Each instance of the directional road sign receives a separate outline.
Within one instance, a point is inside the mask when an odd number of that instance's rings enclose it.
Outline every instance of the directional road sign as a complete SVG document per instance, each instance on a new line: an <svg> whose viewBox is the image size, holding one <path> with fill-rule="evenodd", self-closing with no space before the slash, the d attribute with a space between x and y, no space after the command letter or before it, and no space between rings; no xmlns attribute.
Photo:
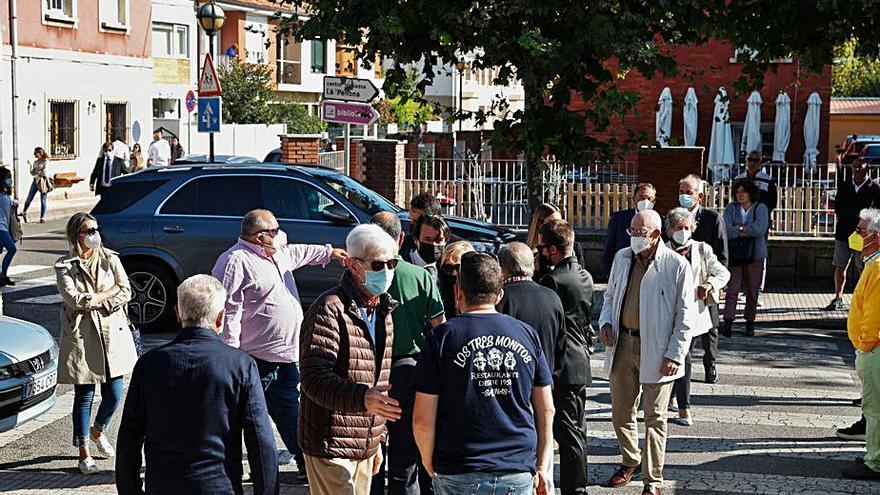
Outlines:
<svg viewBox="0 0 880 495"><path fill-rule="evenodd" d="M185 100L186 108L188 112L192 112L195 108L197 104L195 94L191 89L186 94Z"/></svg>
<svg viewBox="0 0 880 495"><path fill-rule="evenodd" d="M222 93L222 89L221 84L213 63L213 60L210 53L206 53L205 59L199 80L198 91L200 97L211 96L220 96Z"/></svg>
<svg viewBox="0 0 880 495"><path fill-rule="evenodd" d="M329 76L325 76L323 80L323 98L333 100L368 103L378 96L379 91L371 81L366 79L361 79Z"/></svg>
<svg viewBox="0 0 880 495"><path fill-rule="evenodd" d="M198 111L197 115L198 127L198 132L203 133L219 133L222 120L222 106L220 97L198 98Z"/></svg>
<svg viewBox="0 0 880 495"><path fill-rule="evenodd" d="M350 103L337 101L325 100L322 103L322 120L326 122L345 124L369 125L375 122L378 118L379 114L371 105L362 103Z"/></svg>

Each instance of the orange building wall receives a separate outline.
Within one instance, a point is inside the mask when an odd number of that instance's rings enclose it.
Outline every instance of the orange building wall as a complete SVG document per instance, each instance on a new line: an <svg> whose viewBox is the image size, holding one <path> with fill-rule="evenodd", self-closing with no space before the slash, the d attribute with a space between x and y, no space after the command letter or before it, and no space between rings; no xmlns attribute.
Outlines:
<svg viewBox="0 0 880 495"><path fill-rule="evenodd" d="M847 135L856 134L867 134L880 135L880 114L865 114L859 115L833 114L830 116L829 137L828 156L833 157L836 152L835 148L841 144Z"/></svg>
<svg viewBox="0 0 880 495"><path fill-rule="evenodd" d="M129 10L130 28L128 34L100 32L99 0L78 0L77 9L77 17L78 23L76 28L58 27L43 24L43 0L19 0L17 4L18 16L18 36L19 46L52 49L57 49L141 58L149 58L151 49L151 29L152 5L150 0L130 0ZM9 18L8 2L0 2L0 9L4 21ZM4 45L9 43L8 28L4 25L3 34Z"/></svg>

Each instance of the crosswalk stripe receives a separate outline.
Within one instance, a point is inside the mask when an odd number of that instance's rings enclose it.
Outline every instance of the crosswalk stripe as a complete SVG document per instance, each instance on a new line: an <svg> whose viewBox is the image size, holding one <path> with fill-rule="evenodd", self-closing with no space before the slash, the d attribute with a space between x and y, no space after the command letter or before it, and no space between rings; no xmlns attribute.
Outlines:
<svg viewBox="0 0 880 495"><path fill-rule="evenodd" d="M728 364L724 363L717 363L716 368L722 380L728 376L799 379L814 381L819 381L826 386L840 385L845 386L851 386L855 384L851 372L827 370L823 369L777 368ZM695 361L693 375L693 380L699 380L703 378L702 365ZM591 371L593 377L602 377L604 373L602 365L596 366L594 362ZM700 383L692 380L692 384Z"/></svg>
<svg viewBox="0 0 880 495"><path fill-rule="evenodd" d="M29 273L49 269L53 267L50 265L14 265L9 267L7 271L7 276L13 277L14 276L18 276Z"/></svg>
<svg viewBox="0 0 880 495"><path fill-rule="evenodd" d="M36 288L54 286L58 283L55 276L45 276L39 278L17 281L15 286L6 286L1 289L0 290L3 294L10 294Z"/></svg>

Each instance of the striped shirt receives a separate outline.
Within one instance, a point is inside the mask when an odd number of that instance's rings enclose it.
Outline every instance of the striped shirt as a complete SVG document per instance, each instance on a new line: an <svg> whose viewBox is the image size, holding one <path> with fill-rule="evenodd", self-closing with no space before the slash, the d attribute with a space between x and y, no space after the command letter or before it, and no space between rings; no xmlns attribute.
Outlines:
<svg viewBox="0 0 880 495"><path fill-rule="evenodd" d="M237 243L219 257L212 271L213 276L222 282L227 292L226 311L221 338L228 345L239 348L255 358L274 363L289 363L298 361L300 328L303 318L303 312L293 274L294 270L307 265L326 265L331 259L332 245L286 245L271 257L267 257L262 246L240 239Z"/></svg>

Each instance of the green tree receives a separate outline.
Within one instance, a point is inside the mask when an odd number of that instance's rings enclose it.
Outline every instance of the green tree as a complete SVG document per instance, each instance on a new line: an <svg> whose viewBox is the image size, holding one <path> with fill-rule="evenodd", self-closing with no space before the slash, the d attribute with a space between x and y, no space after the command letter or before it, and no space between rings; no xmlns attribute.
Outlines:
<svg viewBox="0 0 880 495"><path fill-rule="evenodd" d="M218 75L223 89L223 119L225 123L246 124L268 124L274 122L273 114L268 106L272 98L272 92L269 85L272 77L271 67L261 65L251 64L233 57L227 64L221 65Z"/></svg>
<svg viewBox="0 0 880 495"><path fill-rule="evenodd" d="M386 98L377 103L377 109L380 114L379 124L396 124L403 128L418 128L422 123L439 118L439 114L434 104L424 100L418 90L419 72L413 68L408 68L404 78L385 88Z"/></svg>
<svg viewBox="0 0 880 495"><path fill-rule="evenodd" d="M851 39L839 46L835 52L835 64L832 70L832 92L833 96L854 97L880 97L880 58L873 56L858 56L856 51L858 44L857 39Z"/></svg>
<svg viewBox="0 0 880 495"><path fill-rule="evenodd" d="M640 95L618 89L615 83L633 69L650 78L656 74L673 75L677 72L674 49L676 45L699 44L715 39L756 50L757 57L743 56L743 77L735 85L739 90L762 86L764 72L775 69L772 60L796 53L803 68L817 71L832 60L834 47L856 35L862 47L877 47L880 34L877 0L820 0L812 3L799 0L640 0L625 2L606 0L494 0L468 1L437 0L273 0L280 4L293 5L310 15L304 23L296 17L281 20L280 30L302 39L333 39L356 48L360 63L370 67L379 54L396 64L386 72L386 89L406 79L406 66L420 66L422 75L417 87L422 94L441 69L464 58L474 69L498 67L497 84L516 78L522 83L525 94L524 109L511 113L506 120L496 121L493 136L496 145L511 143L525 153L531 206L541 199L541 156L546 151L567 162L581 162L603 156L619 144L597 138L631 111ZM583 100L585 111L568 111L575 93ZM501 108L507 103L499 99L489 111Z"/></svg>
<svg viewBox="0 0 880 495"><path fill-rule="evenodd" d="M319 117L309 115L308 109L304 105L290 102L271 104L270 109L275 123L282 123L287 125L287 132L295 134L315 134L320 133L326 130L326 124Z"/></svg>

